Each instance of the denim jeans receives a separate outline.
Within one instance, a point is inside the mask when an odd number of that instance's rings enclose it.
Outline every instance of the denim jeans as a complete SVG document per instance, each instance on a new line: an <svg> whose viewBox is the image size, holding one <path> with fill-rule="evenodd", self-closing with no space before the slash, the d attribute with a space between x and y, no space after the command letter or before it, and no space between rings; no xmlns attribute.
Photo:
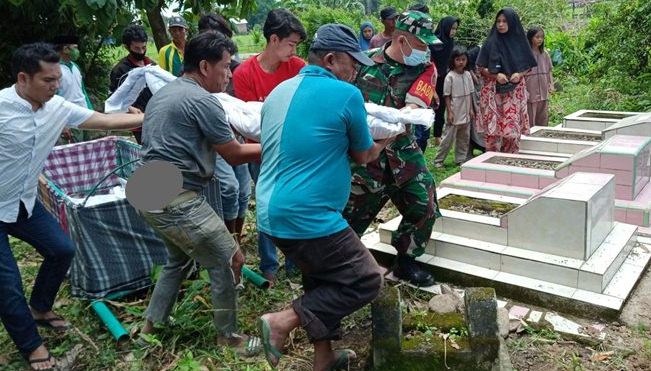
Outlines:
<svg viewBox="0 0 651 371"><path fill-rule="evenodd" d="M224 220L232 220L245 217L251 192L251 177L246 164L236 166L232 166L225 161L221 156L217 155L215 175L219 180Z"/></svg>
<svg viewBox="0 0 651 371"><path fill-rule="evenodd" d="M416 141L423 154L424 154L427 148L428 138L429 140L430 134L430 129L426 129L424 126L418 125L413 125L415 130Z"/></svg>
<svg viewBox="0 0 651 371"><path fill-rule="evenodd" d="M258 230L258 251L260 259L260 263L259 268L261 272L268 274L275 275L279 267L279 266L276 248L270 236ZM256 185L260 171L260 163L252 162L248 164L251 177ZM296 270L296 266L288 259L286 257L285 269L288 273Z"/></svg>
<svg viewBox="0 0 651 371"><path fill-rule="evenodd" d="M30 218L21 201L17 222L11 223L0 222L0 317L8 333L21 353L28 354L41 345L42 341L27 303L22 286L21 275L9 244L8 235L15 237L33 246L44 259L35 280L29 305L37 311L42 312L50 311L61 284L69 268L75 253L75 248L72 242L62 229L54 217L47 212L37 199Z"/></svg>
<svg viewBox="0 0 651 371"><path fill-rule="evenodd" d="M208 271L211 283L211 296L214 313L214 323L220 335L229 336L237 332L237 298L233 273L231 267L231 260L237 248L237 244L220 218L201 195L196 195L180 202L185 192L162 210L143 212L143 217L164 241L168 251L168 260L155 287L145 315L147 319L153 322L167 323L177 298L178 292L182 282L193 267L195 260Z"/></svg>

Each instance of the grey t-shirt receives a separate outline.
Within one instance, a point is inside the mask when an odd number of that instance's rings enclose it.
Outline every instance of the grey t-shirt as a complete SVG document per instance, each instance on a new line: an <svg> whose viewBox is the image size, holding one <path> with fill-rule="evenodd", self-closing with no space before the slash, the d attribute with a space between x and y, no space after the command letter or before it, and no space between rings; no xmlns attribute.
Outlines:
<svg viewBox="0 0 651 371"><path fill-rule="evenodd" d="M166 161L174 165L183 173L183 189L199 191L208 183L214 174L216 154L211 145L227 143L235 138L226 118L224 110L218 99L200 86L192 79L180 77L160 89L149 101L145 115L142 132L143 146L143 162L158 160Z"/></svg>

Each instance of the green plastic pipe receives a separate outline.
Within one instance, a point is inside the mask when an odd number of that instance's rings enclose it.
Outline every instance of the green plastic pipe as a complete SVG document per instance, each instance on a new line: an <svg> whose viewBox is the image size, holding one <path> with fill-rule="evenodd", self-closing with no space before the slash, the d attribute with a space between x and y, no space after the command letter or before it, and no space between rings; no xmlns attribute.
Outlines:
<svg viewBox="0 0 651 371"><path fill-rule="evenodd" d="M112 335L116 340L118 342L129 339L129 335L122 325L103 301L93 301L91 306L102 321L109 330Z"/></svg>
<svg viewBox="0 0 651 371"><path fill-rule="evenodd" d="M264 289L265 289L269 288L270 284L270 282L262 276L245 266L243 266L242 269L242 274L245 278L251 282L257 287Z"/></svg>

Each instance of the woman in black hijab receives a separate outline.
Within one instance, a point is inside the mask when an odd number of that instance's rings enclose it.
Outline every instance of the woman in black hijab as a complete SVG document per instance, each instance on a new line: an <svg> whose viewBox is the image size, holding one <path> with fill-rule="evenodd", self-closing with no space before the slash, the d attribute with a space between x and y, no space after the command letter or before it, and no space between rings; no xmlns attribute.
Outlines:
<svg viewBox="0 0 651 371"><path fill-rule="evenodd" d="M435 64L437 68L437 76L436 91L441 100L443 96L443 87L445 78L448 71L450 56L455 45L454 38L460 23L458 18L451 16L446 16L440 20L434 33L438 37L442 44L430 46L431 55L431 59ZM435 143L439 145L445 121L445 104L441 103L436 110L434 126L434 133ZM424 141L425 146L422 146L420 140L418 143L424 154L427 142ZM429 129L426 136L429 137Z"/></svg>
<svg viewBox="0 0 651 371"><path fill-rule="evenodd" d="M517 13L511 8L504 8L497 13L495 22L480 52L476 63L485 82L480 94L480 112L477 129L485 135L486 151L518 153L521 134L529 134L529 121L527 109L527 93L524 74L531 68L537 65Z"/></svg>

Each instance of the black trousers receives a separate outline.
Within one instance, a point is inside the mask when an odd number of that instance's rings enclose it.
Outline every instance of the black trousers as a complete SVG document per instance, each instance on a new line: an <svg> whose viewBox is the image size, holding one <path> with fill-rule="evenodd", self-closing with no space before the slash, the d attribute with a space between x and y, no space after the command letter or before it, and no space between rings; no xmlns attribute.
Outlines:
<svg viewBox="0 0 651 371"><path fill-rule="evenodd" d="M337 340L341 338L341 319L374 300L378 294L383 282L378 264L351 228L347 228L341 231L325 237L301 240L272 238L277 247L302 270L304 294L292 303L293 308L300 318L302 326L306 331L311 342L323 340Z"/></svg>

